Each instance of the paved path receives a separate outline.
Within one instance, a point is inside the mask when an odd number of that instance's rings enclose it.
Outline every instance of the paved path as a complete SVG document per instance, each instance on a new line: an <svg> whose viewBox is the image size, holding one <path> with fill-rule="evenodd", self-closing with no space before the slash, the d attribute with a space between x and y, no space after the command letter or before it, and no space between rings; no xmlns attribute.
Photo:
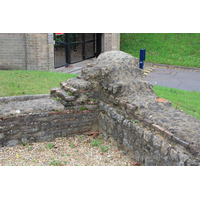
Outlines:
<svg viewBox="0 0 200 200"><path fill-rule="evenodd" d="M155 67L154 71L148 74L148 75L143 79L148 81L154 85L164 86L173 88L182 89L180 90L196 91L200 92L200 70L189 70L173 68Z"/></svg>
<svg viewBox="0 0 200 200"><path fill-rule="evenodd" d="M94 59L94 58L86 60L85 60L81 62L75 63L70 65L70 67L61 67L54 70L54 71L58 72L69 73L80 75L81 73L82 66L83 67L87 66L87 63L92 63Z"/></svg>

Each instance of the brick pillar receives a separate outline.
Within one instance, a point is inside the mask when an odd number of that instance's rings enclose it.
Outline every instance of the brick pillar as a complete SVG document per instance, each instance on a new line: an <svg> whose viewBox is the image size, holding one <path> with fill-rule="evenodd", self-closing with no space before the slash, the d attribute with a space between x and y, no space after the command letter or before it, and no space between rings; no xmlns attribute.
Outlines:
<svg viewBox="0 0 200 200"><path fill-rule="evenodd" d="M102 38L102 52L109 51L119 51L120 49L120 33L103 33Z"/></svg>
<svg viewBox="0 0 200 200"><path fill-rule="evenodd" d="M54 69L54 50L53 37L53 33L48 34L46 33L27 33L25 34L26 54L26 58L27 70L31 70L48 71L53 71Z"/></svg>

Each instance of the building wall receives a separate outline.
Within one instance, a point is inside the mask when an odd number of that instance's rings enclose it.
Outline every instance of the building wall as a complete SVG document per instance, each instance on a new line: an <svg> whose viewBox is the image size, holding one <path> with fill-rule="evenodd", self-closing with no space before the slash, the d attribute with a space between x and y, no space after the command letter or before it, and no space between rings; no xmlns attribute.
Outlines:
<svg viewBox="0 0 200 200"><path fill-rule="evenodd" d="M27 33L25 34L26 46L26 58L27 70L35 70L48 71L52 71L54 68L54 49L53 38L53 34L41 33Z"/></svg>
<svg viewBox="0 0 200 200"><path fill-rule="evenodd" d="M0 33L0 70L29 70L50 71L54 71L54 48L53 33ZM120 50L120 33L103 33L102 36L102 52L116 50Z"/></svg>
<svg viewBox="0 0 200 200"><path fill-rule="evenodd" d="M120 33L104 33L102 36L102 52L111 51L119 51L120 49Z"/></svg>
<svg viewBox="0 0 200 200"><path fill-rule="evenodd" d="M3 70L13 69L22 70L26 70L26 54L25 39L25 35L22 33L0 33L0 69Z"/></svg>
<svg viewBox="0 0 200 200"><path fill-rule="evenodd" d="M54 70L54 50L53 37L53 33L48 34L46 33L0 33L0 70L31 70L50 71Z"/></svg>

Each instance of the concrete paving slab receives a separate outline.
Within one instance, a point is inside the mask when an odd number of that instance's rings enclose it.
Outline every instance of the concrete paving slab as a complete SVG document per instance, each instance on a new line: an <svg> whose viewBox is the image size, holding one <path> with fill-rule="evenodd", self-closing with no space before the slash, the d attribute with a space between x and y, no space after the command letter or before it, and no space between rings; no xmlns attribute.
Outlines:
<svg viewBox="0 0 200 200"><path fill-rule="evenodd" d="M87 63L90 63L94 61L94 58L90 59L89 59L76 63L72 64L68 67L63 67L57 68L53 71L57 72L70 73L80 75L81 73L81 69L87 65Z"/></svg>

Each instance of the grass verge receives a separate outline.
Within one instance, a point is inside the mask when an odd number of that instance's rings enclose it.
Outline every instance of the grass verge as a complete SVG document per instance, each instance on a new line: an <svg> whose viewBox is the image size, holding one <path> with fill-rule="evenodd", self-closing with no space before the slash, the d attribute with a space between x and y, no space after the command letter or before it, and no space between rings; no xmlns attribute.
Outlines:
<svg viewBox="0 0 200 200"><path fill-rule="evenodd" d="M61 82L65 81L70 78L73 78L77 76L76 74L70 74L54 72L35 71L15 70L0 70L0 97L10 96L27 95L45 94L49 94L51 88L59 87Z"/></svg>
<svg viewBox="0 0 200 200"><path fill-rule="evenodd" d="M200 51L200 33L120 33L121 47L121 51L128 53L135 57L139 58L140 49L146 49L146 62L162 64L176 65L180 66L200 68L200 56L199 58Z"/></svg>
<svg viewBox="0 0 200 200"><path fill-rule="evenodd" d="M173 107L184 111L184 112L193 116L200 120L200 92L194 92L196 91L189 92L191 91L182 90L171 88L158 86L154 85L154 90L156 94L157 95L171 101Z"/></svg>

